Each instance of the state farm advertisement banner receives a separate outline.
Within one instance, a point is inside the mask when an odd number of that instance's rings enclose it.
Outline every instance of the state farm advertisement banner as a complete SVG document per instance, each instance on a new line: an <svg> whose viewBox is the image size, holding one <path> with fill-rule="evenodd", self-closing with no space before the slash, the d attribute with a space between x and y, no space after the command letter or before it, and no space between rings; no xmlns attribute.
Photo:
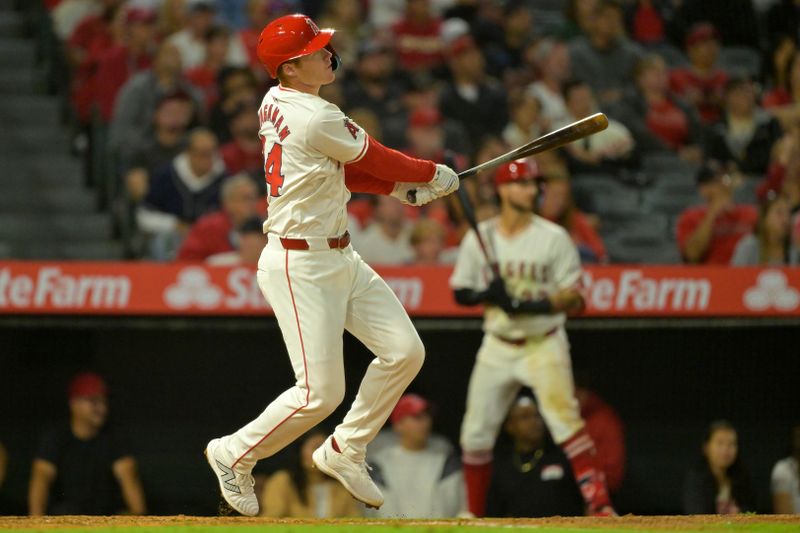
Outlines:
<svg viewBox="0 0 800 533"><path fill-rule="evenodd" d="M167 315L200 315L239 316L272 314L255 281L254 270L246 267L209 267L191 264L118 263L72 263L0 262L0 314ZM657 266L604 266L586 268L584 278L587 306L586 317L800 316L800 269ZM413 317L457 317L480 316L481 308L463 308L454 303L448 283L451 267L385 267L377 269Z"/></svg>

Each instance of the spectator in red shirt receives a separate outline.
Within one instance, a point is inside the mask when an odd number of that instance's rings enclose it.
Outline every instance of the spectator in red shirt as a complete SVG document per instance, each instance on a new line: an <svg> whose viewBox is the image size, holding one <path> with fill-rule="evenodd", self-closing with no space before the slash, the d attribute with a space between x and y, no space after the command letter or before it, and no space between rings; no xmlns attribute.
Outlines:
<svg viewBox="0 0 800 533"><path fill-rule="evenodd" d="M441 32L442 21L431 12L429 0L406 0L406 12L404 18L393 25L392 30L394 37L396 53L401 67L409 71L428 70L441 65L443 60L442 50L443 44Z"/></svg>
<svg viewBox="0 0 800 533"><path fill-rule="evenodd" d="M231 235L234 247L233 251L220 252L209 256L205 259L205 264L216 266L229 266L244 265L256 267L262 252L267 243L267 237L263 231L263 220L258 217L251 217L235 228Z"/></svg>
<svg viewBox="0 0 800 533"><path fill-rule="evenodd" d="M256 179L264 180L264 163L261 145L258 134L260 126L257 111L257 106L246 102L241 104L232 115L230 121L230 132L233 138L221 147L221 155L225 163L226 169L229 174L244 172Z"/></svg>
<svg viewBox="0 0 800 533"><path fill-rule="evenodd" d="M733 192L740 180L731 168L711 159L698 171L697 180L699 192L706 205L687 208L680 216L677 223L677 239L680 250L685 261L692 264L729 264L736 246L742 237L752 232L758 217L756 209L749 205L737 205L733 203Z"/></svg>
<svg viewBox="0 0 800 533"><path fill-rule="evenodd" d="M786 64L786 69L783 76L783 84L770 91L764 96L763 101L764 108L768 109L787 128L791 123L800 119L800 54L796 50Z"/></svg>
<svg viewBox="0 0 800 533"><path fill-rule="evenodd" d="M66 49L68 58L73 67L71 82L71 101L78 120L83 124L88 124L91 118L95 78L99 61L102 55L115 44L112 29L112 24L122 4L121 0L102 0L102 10L99 14L87 16L79 23L68 40Z"/></svg>
<svg viewBox="0 0 800 533"><path fill-rule="evenodd" d="M727 73L715 66L719 55L719 35L715 27L708 23L700 23L692 28L686 38L686 51L690 61L688 66L675 68L670 75L670 89L674 95L684 99L695 107L704 123L709 124L715 122L720 116L724 90L728 77Z"/></svg>
<svg viewBox="0 0 800 533"><path fill-rule="evenodd" d="M214 26L205 34L205 43L206 51L205 58L202 64L186 71L185 78L203 93L207 112L211 110L218 98L217 78L219 73L226 64L226 58L229 52L230 34L226 27Z"/></svg>
<svg viewBox="0 0 800 533"><path fill-rule="evenodd" d="M580 256L583 263L605 263L609 260L602 240L583 213L575 207L572 197L569 181L565 179L550 179L546 183L538 213L545 218L560 225L568 231L579 251Z"/></svg>
<svg viewBox="0 0 800 533"><path fill-rule="evenodd" d="M201 261L213 255L236 250L235 241L232 237L234 230L256 215L257 209L257 187L249 176L242 174L227 178L220 189L222 209L203 216L194 223L179 249L177 256L177 261Z"/></svg>
<svg viewBox="0 0 800 533"><path fill-rule="evenodd" d="M621 102L616 111L617 118L631 131L640 149L645 152L670 151L677 152L683 159L698 163L702 154L699 147L700 127L699 118L694 110L682 102L670 96L668 88L668 75L665 62L660 56L652 55L641 60L637 63L634 73L636 84L636 92Z"/></svg>
<svg viewBox="0 0 800 533"><path fill-rule="evenodd" d="M110 121L117 94L121 88L130 77L138 71L150 68L152 62L155 31L156 13L149 9L137 7L128 7L124 15L125 25L122 43L113 47L101 56L98 62L95 84L95 99L104 122Z"/></svg>
<svg viewBox="0 0 800 533"><path fill-rule="evenodd" d="M585 422L587 432L595 443L599 462L606 476L606 481L609 491L616 492L621 487L625 472L626 453L624 427L621 420L613 408L595 393L582 387L576 387L575 394L580 406L581 416Z"/></svg>

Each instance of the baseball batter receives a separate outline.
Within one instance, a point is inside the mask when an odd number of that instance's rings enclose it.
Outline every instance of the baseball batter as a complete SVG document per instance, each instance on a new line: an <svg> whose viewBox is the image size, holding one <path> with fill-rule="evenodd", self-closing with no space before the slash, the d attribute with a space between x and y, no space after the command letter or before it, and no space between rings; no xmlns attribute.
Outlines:
<svg viewBox="0 0 800 533"><path fill-rule="evenodd" d="M596 465L594 443L585 431L574 392L568 341L564 328L567 311L582 308L583 301L579 288L582 274L578 253L567 232L559 226L533 214L537 190L537 168L521 159L499 167L494 178L500 200L500 215L480 224L479 229L489 252L497 263L502 277L494 279L473 231L464 238L450 283L459 304L466 305L485 304L484 336L469 383L466 411L461 430L461 443L470 512L483 516L491 472L492 450L503 419L522 386L529 386L535 392L542 415L556 443L560 445L569 459L590 514L601 515L613 514L603 475Z"/></svg>
<svg viewBox="0 0 800 533"><path fill-rule="evenodd" d="M257 50L259 58L279 85L269 90L259 109L270 215L263 228L269 239L259 260L257 278L261 291L272 307L281 330L295 374L296 384L268 405L257 418L234 433L210 441L205 452L209 464L217 476L223 497L233 509L247 516L259 513L251 472L258 460L272 456L329 415L342 402L345 392L342 337L346 328L375 354L349 412L324 444L313 453L314 466L341 482L354 497L372 507L381 507L383 496L370 477L365 460L366 447L381 428L400 397L423 363L425 349L407 314L387 284L354 252L348 241L346 204L352 191L390 194L406 202L408 190L415 190L417 206L457 190L459 178L451 168L407 156L378 144L334 105L319 97L320 87L334 81L339 60L329 42L335 30L321 30L305 15L291 15L276 19L262 30Z"/></svg>

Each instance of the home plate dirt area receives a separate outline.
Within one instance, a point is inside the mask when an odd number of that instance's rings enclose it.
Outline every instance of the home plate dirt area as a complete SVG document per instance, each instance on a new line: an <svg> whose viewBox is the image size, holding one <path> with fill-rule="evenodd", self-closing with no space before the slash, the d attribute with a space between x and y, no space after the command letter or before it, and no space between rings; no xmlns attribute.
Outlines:
<svg viewBox="0 0 800 533"><path fill-rule="evenodd" d="M428 532L498 531L565 532L615 531L636 532L663 531L706 532L726 531L784 533L800 533L800 516L747 514L734 516L626 516L610 518L594 518L588 517L533 519L389 520L356 519L322 520L280 519L233 517L155 516L136 517L128 516L98 517L76 516L41 517L0 517L0 529L14 531L40 531L56 529L83 530L106 530L116 533L131 531L141 532L146 531L207 533L218 533L238 530L275 532L318 533L363 532L381 531L392 532L405 531Z"/></svg>

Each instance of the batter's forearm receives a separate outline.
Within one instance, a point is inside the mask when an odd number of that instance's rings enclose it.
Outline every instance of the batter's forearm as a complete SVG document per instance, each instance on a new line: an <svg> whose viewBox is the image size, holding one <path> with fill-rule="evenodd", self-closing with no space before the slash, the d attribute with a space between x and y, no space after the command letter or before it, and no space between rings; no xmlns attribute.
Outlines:
<svg viewBox="0 0 800 533"><path fill-rule="evenodd" d="M345 165L345 184L348 190L352 192L388 195L393 191L394 186L393 182L383 180L358 168L356 168L352 165Z"/></svg>
<svg viewBox="0 0 800 533"><path fill-rule="evenodd" d="M347 167L352 167L385 181L392 182L404 182L423 183L431 181L436 171L435 162L414 158L387 147L370 137L368 141L369 146L364 156L358 161L348 164Z"/></svg>

